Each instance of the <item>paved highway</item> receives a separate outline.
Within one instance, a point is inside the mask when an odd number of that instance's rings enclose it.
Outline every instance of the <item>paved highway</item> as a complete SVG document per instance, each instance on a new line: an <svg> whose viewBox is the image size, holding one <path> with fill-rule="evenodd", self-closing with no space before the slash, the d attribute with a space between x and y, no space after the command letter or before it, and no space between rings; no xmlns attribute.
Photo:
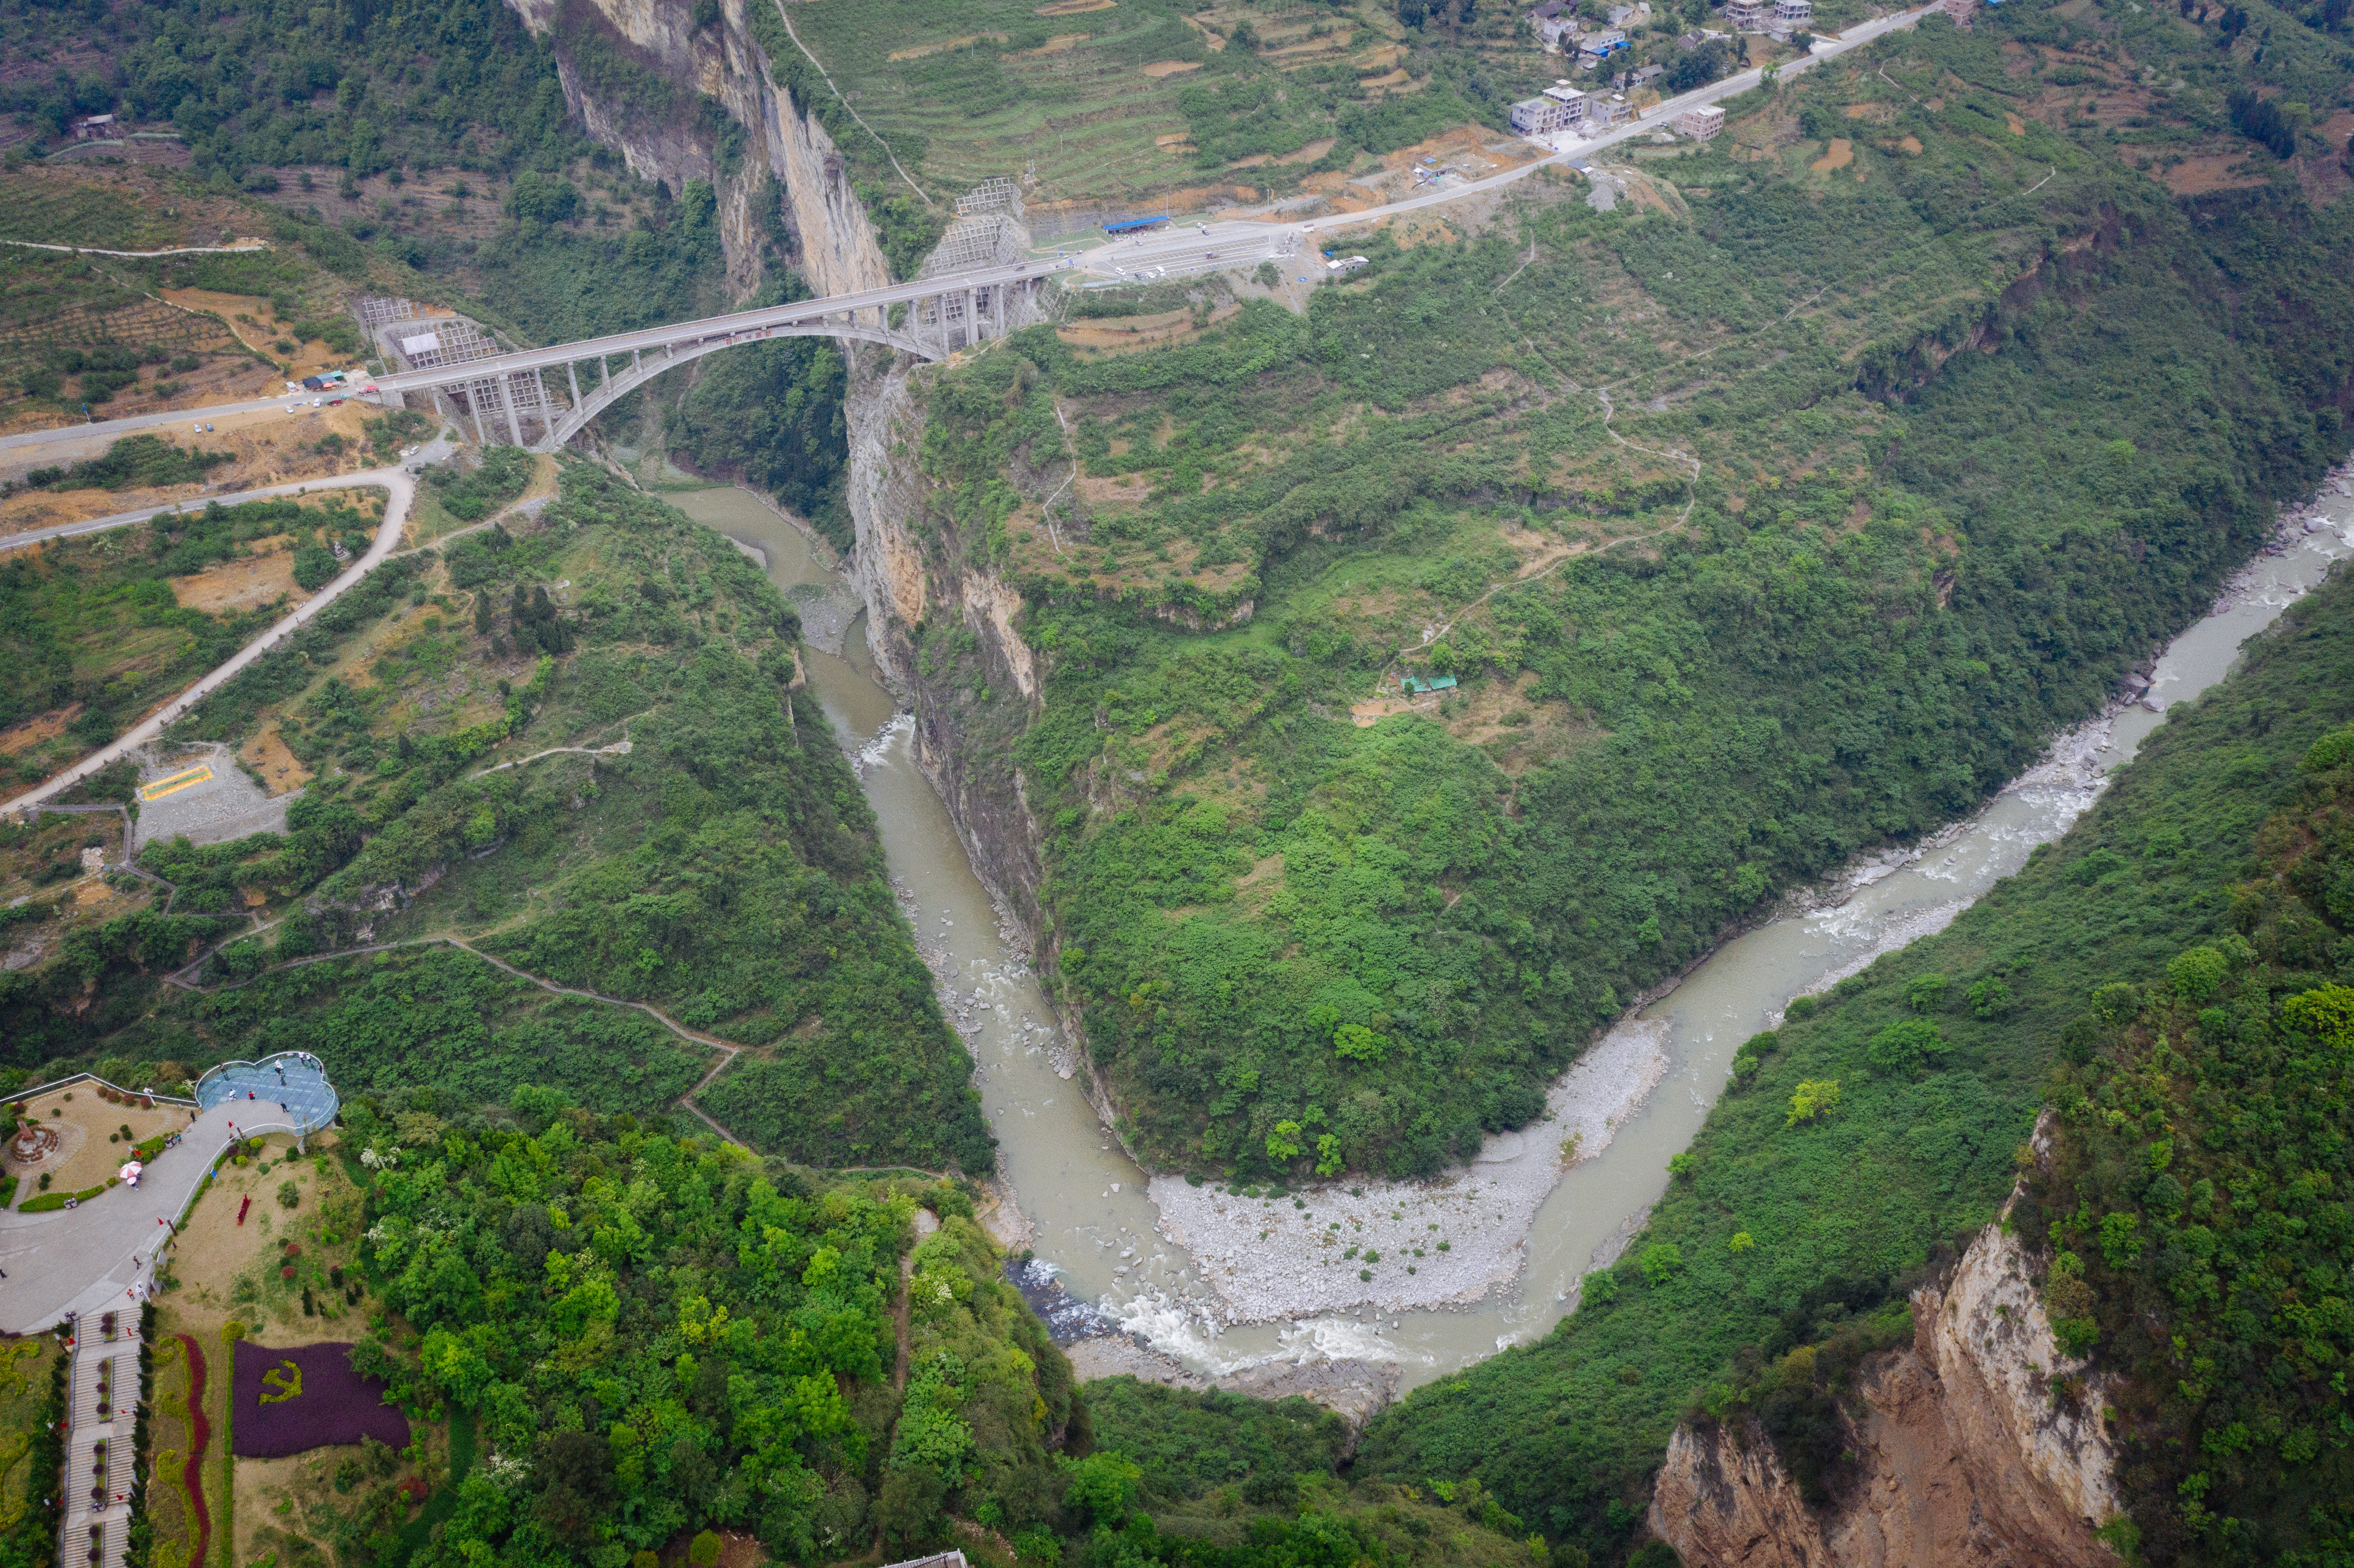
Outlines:
<svg viewBox="0 0 2354 1568"><path fill-rule="evenodd" d="M801 302L498 356L451 369L414 371L376 378L381 392L422 391L468 379L663 350L670 345L807 323L847 313L887 312L889 306L947 292L1030 281L1078 269L1111 281L1232 268L1247 270L1270 258L1320 246L1320 238L1500 188L1553 164L1582 161L1628 140L1651 136L1685 110L1723 100L1760 85L1764 69L1750 69L1664 101L1640 118L1590 140L1554 139L1555 150L1547 156L1482 179L1438 187L1377 208L1288 224L1253 217L1181 225L1156 234L1094 246L1087 250L855 293ZM0 438L0 450L129 431L185 418L267 409L274 399L196 410L184 410ZM1782 75L1795 74L1917 22L1935 7L1924 6L1859 25L1838 37L1817 38L1811 56L1782 66Z"/></svg>
<svg viewBox="0 0 2354 1568"><path fill-rule="evenodd" d="M60 427L0 437L0 450L22 447L58 445L80 439L106 438L181 421L199 423L226 417L281 408L292 401L293 394L282 393L276 397L231 404L213 405ZM307 408L309 393L302 397Z"/></svg>
<svg viewBox="0 0 2354 1568"><path fill-rule="evenodd" d="M1555 149L1551 154L1482 179L1442 184L1397 202L1355 213L1321 216L1295 223L1268 222L1264 217L1186 223L1155 234L1096 247L1078 255L1079 265L1097 276L1132 279L1162 271L1191 272L1225 266L1250 267L1262 258L1293 249L1321 249L1316 239L1501 188L1554 164L1581 163L1621 143L1651 136L1669 126L1684 111L1733 97L1762 83L1764 67L1743 71L1659 103L1634 120L1589 140L1576 140L1567 132L1549 140ZM1913 26L1935 7L1925 6L1861 24L1835 37L1818 37L1811 56L1783 64L1781 73L1785 78L1865 45L1891 31Z"/></svg>

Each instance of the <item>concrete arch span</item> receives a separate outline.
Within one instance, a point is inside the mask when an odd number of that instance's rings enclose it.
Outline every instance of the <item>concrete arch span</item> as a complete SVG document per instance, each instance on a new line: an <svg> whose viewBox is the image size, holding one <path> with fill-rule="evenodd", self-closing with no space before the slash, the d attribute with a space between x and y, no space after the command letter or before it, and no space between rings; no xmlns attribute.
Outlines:
<svg viewBox="0 0 2354 1568"><path fill-rule="evenodd" d="M556 415L546 434L530 450L540 452L556 452L613 403L672 368L722 350L775 339L821 336L873 343L927 359L937 360L946 356L936 344L921 342L908 334L864 324L817 323L756 329L725 337L674 344L657 357L636 356L629 366L611 374L601 384L581 392L572 407Z"/></svg>

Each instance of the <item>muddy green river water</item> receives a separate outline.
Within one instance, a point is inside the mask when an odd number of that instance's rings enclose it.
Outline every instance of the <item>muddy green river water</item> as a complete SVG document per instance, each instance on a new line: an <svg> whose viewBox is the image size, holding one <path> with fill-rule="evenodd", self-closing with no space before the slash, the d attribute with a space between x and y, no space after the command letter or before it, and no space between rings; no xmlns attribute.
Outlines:
<svg viewBox="0 0 2354 1568"><path fill-rule="evenodd" d="M987 1115L1001 1142L1002 1174L1035 1234L1031 1244L1072 1295L1197 1369L1213 1372L1278 1357L1353 1356L1397 1362L1409 1387L1550 1330L1581 1275L1609 1256L1666 1185L1666 1160L1695 1136L1742 1041L1776 1021L1792 996L1822 989L1884 952L1944 926L2041 844L2062 834L2172 705L2220 680L2242 643L2353 550L2354 499L2328 493L2310 510L2318 526L2293 529L2236 579L2211 614L2176 640L2152 670L2149 701L2083 726L1978 813L1910 853L1856 867L1812 909L1793 911L1725 945L1673 990L1617 1027L1663 1061L1659 1085L1621 1117L1606 1149L1563 1172L1553 1142L1506 1134L1474 1170L1527 1195L1524 1209L1501 1208L1518 1234L1490 1238L1513 1277L1474 1305L1400 1310L1367 1303L1236 1323L1191 1254L1160 1235L1145 1178L1107 1133L1076 1079L1056 1071L1070 1057L1016 938L1002 928L939 800L910 756L911 722L875 676L860 622L851 627L846 657L806 652L808 674L876 811L891 875L976 1062ZM671 498L691 515L759 552L779 586L848 593L823 551L751 494L716 488Z"/></svg>

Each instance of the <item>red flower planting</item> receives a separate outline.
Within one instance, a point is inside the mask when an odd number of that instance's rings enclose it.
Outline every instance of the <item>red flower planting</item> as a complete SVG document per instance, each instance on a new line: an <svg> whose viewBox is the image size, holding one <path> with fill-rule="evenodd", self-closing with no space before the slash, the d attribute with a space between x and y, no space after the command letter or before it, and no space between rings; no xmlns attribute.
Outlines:
<svg viewBox="0 0 2354 1568"><path fill-rule="evenodd" d="M201 1464L209 1442L209 1423L203 1407L207 1376L206 1361L195 1337L185 1333L178 1336L186 1354L190 1378L189 1414L191 1433L188 1456L185 1467L185 1483L195 1515L193 1522L194 1543L188 1561L200 1566L207 1563L210 1531L208 1509L202 1484Z"/></svg>
<svg viewBox="0 0 2354 1568"><path fill-rule="evenodd" d="M406 1447L411 1436L406 1416L384 1401L384 1384L362 1378L350 1365L348 1343L316 1344L279 1351L240 1340L234 1349L232 1450L238 1457L278 1457L331 1445L357 1443L363 1436L373 1436L393 1448Z"/></svg>

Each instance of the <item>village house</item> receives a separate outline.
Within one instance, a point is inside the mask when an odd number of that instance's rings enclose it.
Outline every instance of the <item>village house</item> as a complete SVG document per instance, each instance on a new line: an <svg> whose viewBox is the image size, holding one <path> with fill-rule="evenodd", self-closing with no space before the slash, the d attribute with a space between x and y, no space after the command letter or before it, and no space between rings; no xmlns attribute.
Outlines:
<svg viewBox="0 0 2354 1568"><path fill-rule="evenodd" d="M1673 125L1677 131L1698 141L1707 141L1717 135L1724 124L1725 111L1721 106L1711 104L1691 108L1680 114Z"/></svg>
<svg viewBox="0 0 2354 1568"><path fill-rule="evenodd" d="M1580 43L1580 69L1594 70L1612 55L1631 48L1631 44L1623 32L1613 29L1585 35Z"/></svg>
<svg viewBox="0 0 2354 1568"><path fill-rule="evenodd" d="M1515 133L1535 136L1573 129L1581 124L1590 111L1588 95L1563 81L1544 90L1539 97L1512 104L1510 122Z"/></svg>

